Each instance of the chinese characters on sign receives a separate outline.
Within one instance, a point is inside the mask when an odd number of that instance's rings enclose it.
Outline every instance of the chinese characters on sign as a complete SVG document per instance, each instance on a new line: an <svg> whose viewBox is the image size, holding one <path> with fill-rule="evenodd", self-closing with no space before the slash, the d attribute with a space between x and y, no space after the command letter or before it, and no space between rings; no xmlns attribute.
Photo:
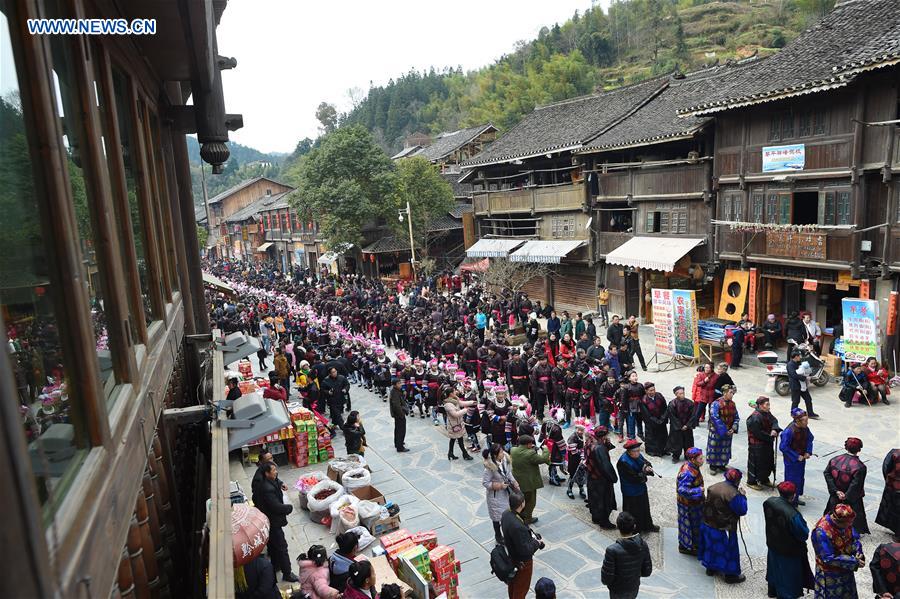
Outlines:
<svg viewBox="0 0 900 599"><path fill-rule="evenodd" d="M805 165L805 144L795 144L783 146L770 146L762 148L762 172L774 172L791 170L800 171L804 169Z"/></svg>
<svg viewBox="0 0 900 599"><path fill-rule="evenodd" d="M670 356L676 356L694 358L699 355L698 318L695 291L656 289L652 289L652 303L655 343L657 353Z"/></svg>
<svg viewBox="0 0 900 599"><path fill-rule="evenodd" d="M843 298L842 303L842 311L844 322L843 347L843 360L847 362L862 362L871 356L880 360L880 350L878 342L878 332L879 328L878 317L878 301L852 298Z"/></svg>

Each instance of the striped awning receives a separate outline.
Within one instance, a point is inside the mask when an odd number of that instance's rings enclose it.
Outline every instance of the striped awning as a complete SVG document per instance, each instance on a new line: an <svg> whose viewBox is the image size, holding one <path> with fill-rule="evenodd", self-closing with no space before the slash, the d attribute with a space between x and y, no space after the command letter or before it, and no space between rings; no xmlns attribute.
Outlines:
<svg viewBox="0 0 900 599"><path fill-rule="evenodd" d="M704 238L680 238L649 236L632 237L625 243L609 253L606 257L607 264L612 264L665 272L672 272L677 262L694 248L705 242Z"/></svg>
<svg viewBox="0 0 900 599"><path fill-rule="evenodd" d="M527 242L509 255L509 260L513 262L548 263L559 264L563 258L576 249L587 243L587 240L535 240Z"/></svg>
<svg viewBox="0 0 900 599"><path fill-rule="evenodd" d="M480 239L466 250L467 257L474 258L483 258L487 257L502 258L508 257L509 253L527 241L523 239L489 238Z"/></svg>

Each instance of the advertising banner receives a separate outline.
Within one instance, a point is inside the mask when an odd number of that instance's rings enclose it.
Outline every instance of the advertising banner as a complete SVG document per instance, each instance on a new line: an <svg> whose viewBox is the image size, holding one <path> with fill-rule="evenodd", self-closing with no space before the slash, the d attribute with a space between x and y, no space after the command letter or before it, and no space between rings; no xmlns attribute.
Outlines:
<svg viewBox="0 0 900 599"><path fill-rule="evenodd" d="M794 144L790 145L762 147L762 168L763 172L795 171L802 171L805 166L805 144Z"/></svg>
<svg viewBox="0 0 900 599"><path fill-rule="evenodd" d="M844 323L843 346L843 360L847 362L863 362L870 357L874 357L880 361L880 348L878 343L879 333L879 313L878 302L874 300L851 298L843 298L842 303L842 311Z"/></svg>
<svg viewBox="0 0 900 599"><path fill-rule="evenodd" d="M698 317L695 291L681 290L652 289L652 306L654 325L656 352L664 355L694 358L699 357Z"/></svg>

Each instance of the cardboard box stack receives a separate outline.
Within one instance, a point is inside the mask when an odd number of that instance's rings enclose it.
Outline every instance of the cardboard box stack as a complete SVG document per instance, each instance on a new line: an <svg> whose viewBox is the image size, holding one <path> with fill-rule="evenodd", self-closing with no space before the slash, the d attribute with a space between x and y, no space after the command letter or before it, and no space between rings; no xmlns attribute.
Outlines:
<svg viewBox="0 0 900 599"><path fill-rule="evenodd" d="M400 529L393 532L383 535L380 540L382 546L385 550L388 560L392 568L397 571L397 559L400 553L414 546L409 531L405 529Z"/></svg>
<svg viewBox="0 0 900 599"><path fill-rule="evenodd" d="M400 553L398 557L407 559L425 580L430 582L432 579L432 575L428 550L423 545L413 545L412 547L405 550ZM412 586L413 581L407 581L406 582Z"/></svg>
<svg viewBox="0 0 900 599"><path fill-rule="evenodd" d="M242 376L245 381L249 381L253 378L252 365L248 359L244 359L239 361L238 366L238 371Z"/></svg>
<svg viewBox="0 0 900 599"><path fill-rule="evenodd" d="M447 594L448 599L458 598L459 573L461 569L461 564L455 557L454 551L451 547L440 545L429 551L429 559L431 567L433 583L438 594L445 593Z"/></svg>
<svg viewBox="0 0 900 599"><path fill-rule="evenodd" d="M423 545L426 549L430 551L436 548L438 544L437 541L437 533L433 530L425 531L414 533L412 537L413 542L418 545Z"/></svg>

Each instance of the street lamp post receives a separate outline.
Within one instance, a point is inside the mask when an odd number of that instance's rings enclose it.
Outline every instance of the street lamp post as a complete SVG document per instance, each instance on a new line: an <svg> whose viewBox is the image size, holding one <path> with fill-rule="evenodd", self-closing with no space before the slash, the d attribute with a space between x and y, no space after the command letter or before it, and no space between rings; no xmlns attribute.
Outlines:
<svg viewBox="0 0 900 599"><path fill-rule="evenodd" d="M411 267L414 280L416 276L416 269L415 265L416 261L415 254L413 233L412 226L411 211L409 202L407 200L405 209L398 209L398 215L399 221L403 222L405 214L408 222L409 239L410 243L411 259Z"/></svg>

